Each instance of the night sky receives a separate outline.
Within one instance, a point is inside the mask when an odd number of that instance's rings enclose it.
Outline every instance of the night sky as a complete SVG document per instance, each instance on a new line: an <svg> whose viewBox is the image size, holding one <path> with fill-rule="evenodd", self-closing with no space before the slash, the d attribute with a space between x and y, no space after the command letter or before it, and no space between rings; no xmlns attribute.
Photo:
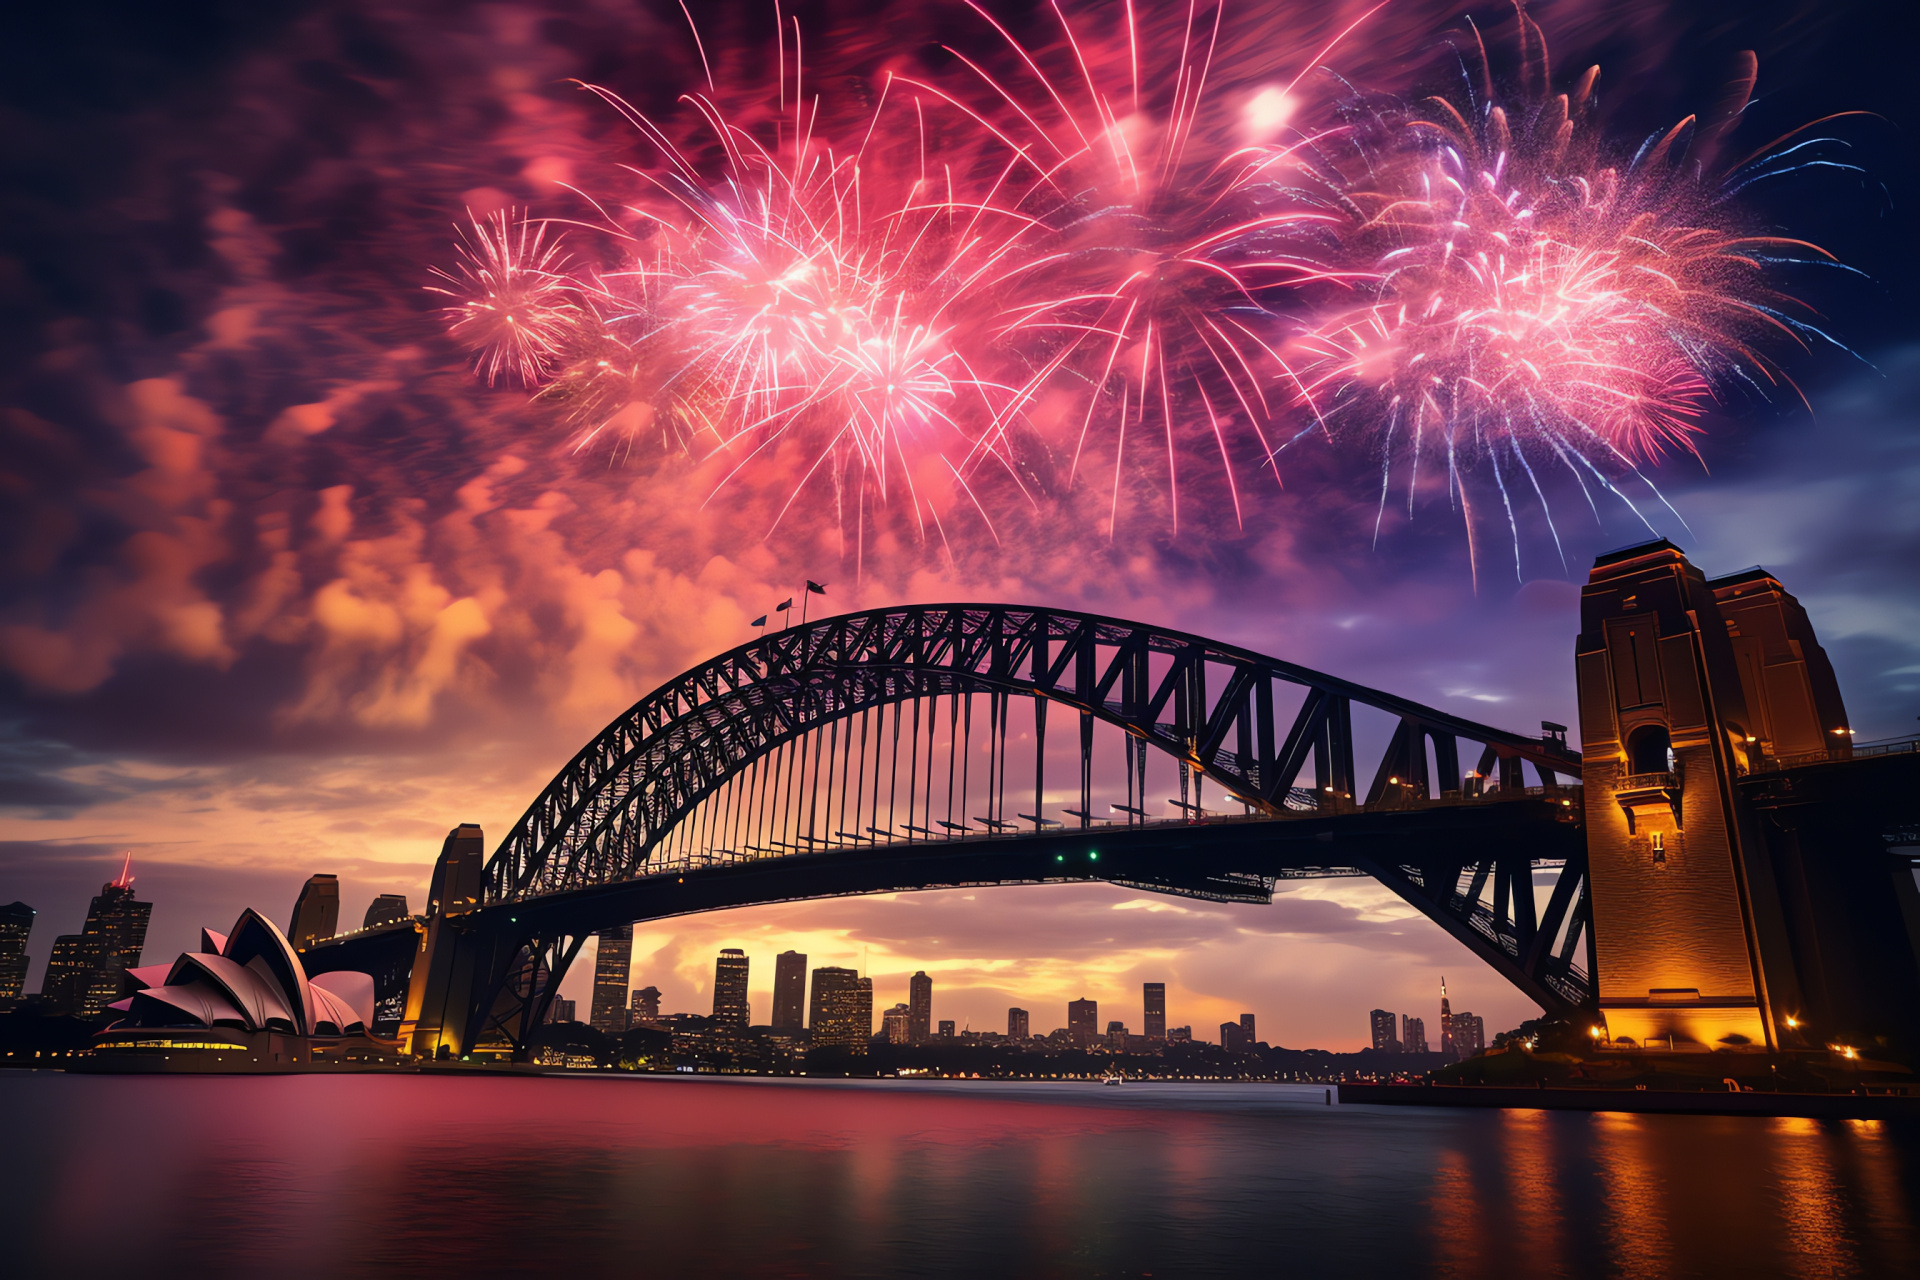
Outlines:
<svg viewBox="0 0 1920 1280"><path fill-rule="evenodd" d="M1537 521L1481 545L1478 573L1443 494L1389 516L1376 542L1377 462L1311 446L1288 456L1284 486L1248 484L1244 527L1200 487L1177 535L1150 497L1131 503L1109 537L1104 496L1076 491L998 510L992 533L957 515L946 542L885 538L853 555L818 494L769 535L778 478L698 501L711 474L656 448L577 450L549 406L480 380L443 325L429 270L450 264L462 211L515 207L575 217L569 186L617 190L638 155L630 128L572 79L604 84L667 121L700 67L677 4L582 0L548 4L57 4L14 13L0 53L0 895L38 907L29 990L37 990L48 950L128 852L153 913L148 960L166 957L252 904L283 920L308 873L340 875L346 924L379 892L406 892L416 909L445 830L470 820L497 837L582 741L662 680L754 635L748 622L813 577L836 609L967 599L1082 607L1216 637L1514 730L1576 720L1570 676L1579 584L1594 553L1648 535L1623 504L1558 508L1565 565ZM1788 281L1844 346L1773 352L1803 392L1729 399L1687 455L1647 469L1675 512L1643 502L1645 517L1711 575L1763 563L1801 598L1835 664L1860 741L1913 732L1920 707L1920 347L1910 70L1888 4L1539 4L1529 10L1552 41L1556 85L1599 61L1606 122L1627 145L1701 106L1739 49L1758 51L1759 88L1737 135L1749 148L1835 111L1836 160L1742 192L1744 217L1828 248L1857 272L1806 271ZM1105 887L984 890L770 907L659 923L638 933L634 978L666 992L665 1009L705 1010L715 950L741 944L753 955L755 1012L766 1007L775 951L867 967L883 1009L920 967L936 975L936 1016L997 1028L1012 1003L1050 1030L1082 993L1137 1026L1140 981L1167 981L1172 1022L1205 1029L1248 1009L1272 1043L1357 1048L1373 1006L1434 1014L1443 972L1455 1005L1511 1027L1532 1008L1431 924L1369 881L1291 885L1268 907L1226 907ZM961 3L796 4L815 83L855 99L882 65L938 77L982 31ZM1444 36L1470 11L1503 50L1511 8L1396 3L1326 63L1382 89L1402 92L1444 73ZM1252 94L1362 7L1243 3L1232 5L1217 94ZM694 6L718 76L744 101L771 72L769 4ZM1043 40L1042 6L992 5L1016 31Z"/></svg>

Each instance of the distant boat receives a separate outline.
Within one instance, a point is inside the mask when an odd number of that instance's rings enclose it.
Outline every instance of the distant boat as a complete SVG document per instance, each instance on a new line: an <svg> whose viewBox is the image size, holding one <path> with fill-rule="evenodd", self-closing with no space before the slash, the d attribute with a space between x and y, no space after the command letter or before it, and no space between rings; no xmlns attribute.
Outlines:
<svg viewBox="0 0 1920 1280"><path fill-rule="evenodd" d="M1110 1067L1103 1077L1101 1083L1105 1086L1117 1086L1122 1084L1126 1081L1126 1077L1116 1069Z"/></svg>

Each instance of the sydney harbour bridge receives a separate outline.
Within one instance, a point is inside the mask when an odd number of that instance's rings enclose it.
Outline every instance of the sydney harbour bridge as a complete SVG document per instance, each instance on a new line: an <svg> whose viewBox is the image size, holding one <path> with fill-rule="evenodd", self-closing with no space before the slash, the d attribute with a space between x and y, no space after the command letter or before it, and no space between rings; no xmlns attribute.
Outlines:
<svg viewBox="0 0 1920 1280"><path fill-rule="evenodd" d="M310 971L357 967L373 973L415 1054L457 1058L489 1042L523 1053L586 938L626 923L762 903L941 888L1103 881L1166 894L1261 904L1284 879L1365 875L1392 889L1547 1011L1598 1019L1620 1043L1780 1048L1817 1031L1859 1032L1920 1017L1920 904L1911 867L1920 854L1920 754L1857 749L1827 660L1794 597L1761 570L1709 582L1671 545L1657 541L1600 558L1585 592L1575 663L1586 759L1568 747L1563 725L1517 734L1202 636L1079 612L1000 604L948 604L872 610L798 625L717 656L653 691L579 750L484 861L478 827L456 827L442 852L425 916L319 943L303 954Z"/></svg>

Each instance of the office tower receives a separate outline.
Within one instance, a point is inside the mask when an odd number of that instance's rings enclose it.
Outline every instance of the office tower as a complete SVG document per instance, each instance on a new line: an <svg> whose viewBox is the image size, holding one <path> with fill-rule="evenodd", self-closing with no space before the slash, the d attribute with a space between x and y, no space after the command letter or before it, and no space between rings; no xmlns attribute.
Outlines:
<svg viewBox="0 0 1920 1280"><path fill-rule="evenodd" d="M1166 1009L1165 984L1158 982L1143 983L1144 1023L1144 1035L1150 1040L1164 1040L1166 1036Z"/></svg>
<svg viewBox="0 0 1920 1280"><path fill-rule="evenodd" d="M1105 1041L1108 1047L1115 1050L1124 1050L1126 1046L1127 1030L1123 1022L1115 1020L1109 1022L1106 1029Z"/></svg>
<svg viewBox="0 0 1920 1280"><path fill-rule="evenodd" d="M1192 1031L1190 1026L1181 1026L1183 1027L1169 1028L1166 1041L1171 1044L1192 1042Z"/></svg>
<svg viewBox="0 0 1920 1280"><path fill-rule="evenodd" d="M909 1009L905 1003L897 1003L882 1015L882 1022L885 1039L891 1044L904 1044L908 1042L909 1032Z"/></svg>
<svg viewBox="0 0 1920 1280"><path fill-rule="evenodd" d="M17 901L0 908L0 1013L12 1009L23 993L28 967L27 946L36 911L23 903Z"/></svg>
<svg viewBox="0 0 1920 1280"><path fill-rule="evenodd" d="M590 1026L604 1034L618 1034L628 1029L628 991L632 945L632 927L630 923L598 933L592 1001L590 1007Z"/></svg>
<svg viewBox="0 0 1920 1280"><path fill-rule="evenodd" d="M871 981L862 978L852 969L833 967L817 967L812 972L809 1012L809 1026L812 1047L837 1047L864 1053L871 1035Z"/></svg>
<svg viewBox="0 0 1920 1280"><path fill-rule="evenodd" d="M1451 1057L1457 1056L1453 1039L1452 1016L1443 975L1440 986L1441 994L1439 1027L1440 1039L1440 1052L1444 1055Z"/></svg>
<svg viewBox="0 0 1920 1280"><path fill-rule="evenodd" d="M909 1033L911 1042L918 1043L928 1040L931 1024L932 979L923 972L916 972L911 979L909 999L910 1016Z"/></svg>
<svg viewBox="0 0 1920 1280"><path fill-rule="evenodd" d="M121 997L126 968L138 967L153 904L134 900L130 854L120 876L102 887L101 894L92 899L82 934L56 937L42 991L48 1012L95 1018Z"/></svg>
<svg viewBox="0 0 1920 1280"><path fill-rule="evenodd" d="M628 1022L630 1028L647 1025L658 1021L660 1017L659 1003L661 994L657 988L649 986L632 991Z"/></svg>
<svg viewBox="0 0 1920 1280"><path fill-rule="evenodd" d="M427 911L428 916L465 912L479 906L484 854L482 828L475 824L462 824L448 833L430 883Z"/></svg>
<svg viewBox="0 0 1920 1280"><path fill-rule="evenodd" d="M937 1038L947 1040L955 1039L955 1022L951 1020L943 1020L938 1023Z"/></svg>
<svg viewBox="0 0 1920 1280"><path fill-rule="evenodd" d="M1402 1016L1402 1041L1403 1051L1410 1053L1425 1053L1429 1052L1424 1030L1424 1023L1421 1018L1410 1016Z"/></svg>
<svg viewBox="0 0 1920 1280"><path fill-rule="evenodd" d="M772 1007L771 1026L776 1029L798 1031L804 1026L807 955L789 950L777 955Z"/></svg>
<svg viewBox="0 0 1920 1280"><path fill-rule="evenodd" d="M1250 1047L1245 1027L1241 1023L1229 1022L1220 1025L1221 1047L1229 1053L1243 1053Z"/></svg>
<svg viewBox="0 0 1920 1280"><path fill-rule="evenodd" d="M1398 1028L1398 1014L1376 1008L1370 1012L1372 1048L1378 1051L1396 1053L1400 1051L1401 1045L1396 1033Z"/></svg>
<svg viewBox="0 0 1920 1280"><path fill-rule="evenodd" d="M1457 1056L1463 1059L1478 1053L1485 1048L1483 1018L1468 1012L1451 1015L1451 1041Z"/></svg>
<svg viewBox="0 0 1920 1280"><path fill-rule="evenodd" d="M713 1019L720 1024L744 1028L749 1025L748 980L749 961L742 950L737 948L726 948L717 956L713 992Z"/></svg>
<svg viewBox="0 0 1920 1280"><path fill-rule="evenodd" d="M1257 1042L1257 1036L1255 1032L1255 1015L1248 1013L1242 1013L1239 1019L1239 1023L1242 1029L1246 1048L1252 1049Z"/></svg>
<svg viewBox="0 0 1920 1280"><path fill-rule="evenodd" d="M288 939L296 949L304 949L319 941L331 938L338 932L339 888L337 876L323 873L310 876L297 897L287 931Z"/></svg>
<svg viewBox="0 0 1920 1280"><path fill-rule="evenodd" d="M546 1021L550 1023L573 1023L576 1019L576 1004L574 1000L556 995L550 1002Z"/></svg>
<svg viewBox="0 0 1920 1280"><path fill-rule="evenodd" d="M1083 998L1068 1003L1068 1027L1069 1039L1076 1047L1085 1048L1090 1047L1098 1037L1097 1028L1098 1005L1096 1001Z"/></svg>
<svg viewBox="0 0 1920 1280"><path fill-rule="evenodd" d="M405 895L387 893L376 896L368 908L361 928L366 929L404 920L410 915Z"/></svg>
<svg viewBox="0 0 1920 1280"><path fill-rule="evenodd" d="M1024 1041L1030 1037L1030 1026L1029 1011L1019 1008L1010 1008L1008 1012L1008 1027L1007 1034L1010 1040Z"/></svg>

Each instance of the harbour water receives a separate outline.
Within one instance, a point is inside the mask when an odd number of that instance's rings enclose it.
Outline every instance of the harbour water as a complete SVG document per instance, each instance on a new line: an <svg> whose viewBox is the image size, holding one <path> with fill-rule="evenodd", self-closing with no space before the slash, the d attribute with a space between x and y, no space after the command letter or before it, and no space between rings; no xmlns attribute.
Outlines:
<svg viewBox="0 0 1920 1280"><path fill-rule="evenodd" d="M0 1072L0 1271L12 1278L163 1275L894 1276L1907 1276L1920 1275L1920 1126L1889 1122L1480 1111L1327 1105L1325 1089L1308 1086L785 1081L670 1077L520 1078L399 1075L139 1078Z"/></svg>

